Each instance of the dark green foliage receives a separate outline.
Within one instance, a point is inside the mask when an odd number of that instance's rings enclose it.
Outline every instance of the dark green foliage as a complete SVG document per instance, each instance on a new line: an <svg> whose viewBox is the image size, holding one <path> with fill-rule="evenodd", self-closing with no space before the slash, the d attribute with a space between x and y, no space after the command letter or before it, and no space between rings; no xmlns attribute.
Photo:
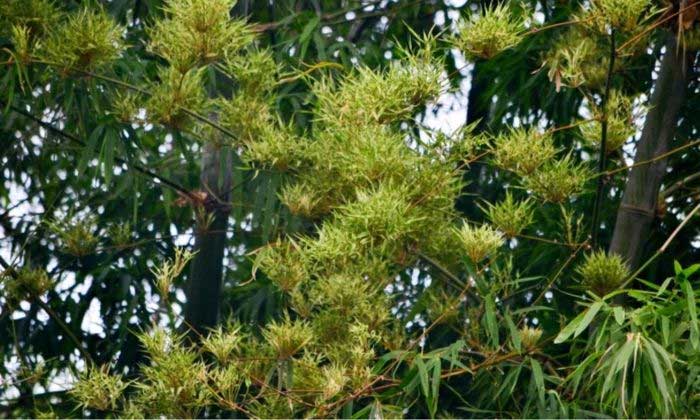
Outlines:
<svg viewBox="0 0 700 420"><path fill-rule="evenodd" d="M697 21L672 1L664 11L654 2L634 0L554 1L332 1L131 0L91 1L10 0L0 5L0 276L0 417L548 417L698 417L700 331L697 318L697 220L697 81L691 77L674 85L686 94L674 119L656 121L670 133L666 166L647 195L660 197L638 242L603 250L611 241L633 151L644 115L660 115L647 101L657 79L651 75L665 39L679 37L685 64L692 71ZM444 119L441 99L468 89L467 117L453 134L429 127L431 112ZM598 179L603 179L599 226L591 226ZM600 154L600 136L607 120L607 149ZM626 261L617 255L635 249L639 261ZM606 173L597 173L599 155L607 157ZM192 334L185 318L198 327L217 327ZM601 101L607 83L613 87L606 106ZM615 45L615 66L609 66L610 45ZM652 160L660 154L646 142ZM591 249L591 232L601 246Z"/></svg>

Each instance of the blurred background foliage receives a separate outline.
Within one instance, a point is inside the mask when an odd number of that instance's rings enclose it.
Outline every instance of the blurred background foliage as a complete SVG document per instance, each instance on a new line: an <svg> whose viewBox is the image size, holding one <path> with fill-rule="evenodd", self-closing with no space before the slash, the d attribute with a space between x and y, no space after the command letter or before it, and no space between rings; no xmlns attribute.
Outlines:
<svg viewBox="0 0 700 420"><path fill-rule="evenodd" d="M84 357L63 327L69 328L97 364L115 362L113 370L132 372L145 359L135 332L169 320L157 299L151 269L174 254L176 246L193 244L195 211L164 183L172 181L187 192L199 189L199 134L151 124L122 124L111 99L127 93L125 88L97 77L63 77L4 64L0 76L1 132L0 247L3 264L44 267L54 285L43 300L25 301L11 312L6 298L0 316L0 349L3 353L0 412L6 417L33 416L49 402L58 416L77 415L61 384L48 385L69 376L66 366ZM360 64L385 69L419 33L451 32L458 19L497 2L463 0L324 0L240 0L231 13L256 25L259 46L269 48L286 79L276 94L275 110L301 134L312 129L309 114L315 103L304 73L325 72L317 63L336 63L347 70ZM564 25L531 34L511 50L490 60L467 59L454 49L436 49L434 54L444 54L451 93L416 116L413 131L424 125L438 127L447 118L475 125L477 132L498 133L515 126L563 127L576 122L586 97L579 89L562 89L550 81L542 63L567 29ZM277 197L285 178L276 171L252 168L237 158L233 163L230 228L226 241L222 317L257 326L280 315L282 295L263 274L252 278L252 260L247 254L284 234L312 231L314 223L292 215ZM574 262L584 260L578 245L562 246L519 237L510 262L499 268L518 267L518 272L507 274L518 280L500 296L514 314L534 310L528 318L550 335L560 331L560 314L577 315ZM523 368L542 375L541 368L524 362L482 375L458 376L443 383L456 392L440 392L438 405L448 416L518 416L522 413L508 412L507 385L515 386ZM155 79L160 60L145 44L147 25L163 15L160 0L95 0L124 28L127 49L105 76L127 82ZM664 187L678 186L661 207L646 245L647 257L660 247L697 201L698 147L691 147L670 156ZM590 214L595 195L591 190L567 205L565 216L556 204L539 205L531 234L563 243L578 243L586 238L590 227L575 221ZM476 222L486 220L478 204L503 200L505 187L514 184L513 175L478 160L464 171L465 190L455 206L463 216ZM445 298L424 293L427 278L442 274L433 265L420 263L397 282L408 303L398 312L409 331L421 332L430 313ZM698 261L700 224L693 218L643 274L654 283L674 275L674 259L684 267ZM654 80L652 74L664 44L656 31L646 50L626 62L615 87L630 97L648 96ZM692 76L671 148L681 146L697 138L698 114L697 77ZM600 243L609 244L626 177L624 170L608 177L610 193L602 203ZM547 25L568 22L580 6L579 1L533 0L524 3ZM554 132L555 145L574 149L577 156L591 156L597 151L568 129ZM424 352L451 347L458 335L448 323L431 330ZM93 251L78 257L60 247L69 242L59 231L94 238ZM230 86L211 70L203 75L210 94L230 95ZM176 313L182 311L187 269L170 289ZM618 167L633 157L633 142L610 157ZM429 405L415 404L407 415L414 418L436 415ZM483 394L484 383L503 381L503 395ZM54 4L65 11L78 11L85 2L65 0ZM563 265L554 285L539 276ZM0 45L8 47L12 36L2 24ZM354 414L368 416L378 407L366 402L367 409ZM553 347L549 355L554 359L569 349ZM543 309L531 308L533 296L538 298ZM425 366L410 373L421 376ZM539 415L563 415L540 410ZM36 378L26 373L46 372Z"/></svg>

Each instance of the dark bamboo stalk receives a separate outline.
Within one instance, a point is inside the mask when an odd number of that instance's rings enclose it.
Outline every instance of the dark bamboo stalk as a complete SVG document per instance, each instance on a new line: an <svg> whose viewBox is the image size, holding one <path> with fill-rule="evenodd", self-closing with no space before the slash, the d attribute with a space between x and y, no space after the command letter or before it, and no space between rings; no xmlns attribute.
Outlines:
<svg viewBox="0 0 700 420"><path fill-rule="evenodd" d="M652 160L668 151L673 138L686 91L689 59L687 55L677 47L674 34L669 33L667 37L666 48L649 106L649 110L635 156L635 163ZM633 270L638 267L643 254L656 213L660 187L667 167L667 158L661 158L649 164L633 167L627 181L622 201L617 214L617 218L609 251L623 257Z"/></svg>
<svg viewBox="0 0 700 420"><path fill-rule="evenodd" d="M186 289L187 302L185 308L185 324L198 333L204 333L218 324L220 309L220 297L223 280L223 261L230 208L229 202L232 179L232 158L230 149L211 142L204 145L202 158L200 182L207 195L196 231L195 246L196 255L191 264L191 271ZM212 223L203 223L206 219Z"/></svg>
<svg viewBox="0 0 700 420"><path fill-rule="evenodd" d="M610 52L605 89L601 104L602 115L601 128L601 141L599 157L599 165L598 172L601 176L598 177L598 181L593 212L592 221L591 248L596 249L598 245L598 236L600 228L600 214L605 188L606 178L602 176L606 169L608 127L607 108L612 82L616 55L615 31L613 29L610 35Z"/></svg>

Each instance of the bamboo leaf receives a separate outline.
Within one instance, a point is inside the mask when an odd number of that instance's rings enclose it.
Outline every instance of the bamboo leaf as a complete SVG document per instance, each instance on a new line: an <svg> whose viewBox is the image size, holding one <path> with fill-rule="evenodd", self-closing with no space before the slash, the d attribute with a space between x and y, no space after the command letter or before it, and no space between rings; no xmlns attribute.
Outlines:
<svg viewBox="0 0 700 420"><path fill-rule="evenodd" d="M485 304L485 308L484 321L487 333L489 336L491 343L494 347L498 347L499 343L498 327L496 317L496 310L495 301L492 295L490 294L484 298Z"/></svg>
<svg viewBox="0 0 700 420"><path fill-rule="evenodd" d="M674 278L670 277L663 282L656 294L657 297L661 295L666 290L673 279Z"/></svg>
<svg viewBox="0 0 700 420"><path fill-rule="evenodd" d="M661 332L664 344L664 345L668 346L669 345L670 331L670 322L669 318L665 316L661 316L660 321L661 319Z"/></svg>
<svg viewBox="0 0 700 420"><path fill-rule="evenodd" d="M646 346L645 353L651 365L654 375L656 386L662 396L663 406L656 407L663 411L667 410L668 402L671 400L672 396L666 380L666 376L653 346Z"/></svg>
<svg viewBox="0 0 700 420"><path fill-rule="evenodd" d="M657 408L660 408L660 411L664 411L664 399L662 395L661 395L657 386L654 386L655 381L654 374L649 364L644 364L642 370L643 381L651 386L646 386L646 390L651 397L651 400Z"/></svg>
<svg viewBox="0 0 700 420"><path fill-rule="evenodd" d="M599 359L600 353L596 352L591 354L585 358L583 362L579 364L573 372L567 377L567 381L570 385L570 388L574 394L576 393L585 373L589 366Z"/></svg>
<svg viewBox="0 0 700 420"><path fill-rule="evenodd" d="M616 353L610 362L605 364L608 365L608 371L603 386L601 394L601 401L610 391L616 380L624 380L617 375L620 370L624 369L627 365L634 352L635 344L634 340L631 340L624 343Z"/></svg>
<svg viewBox="0 0 700 420"><path fill-rule="evenodd" d="M539 362L533 358L530 358L530 362L532 370L533 379L537 389L538 395L541 405L544 405L545 401L545 390L544 377L543 373L542 368Z"/></svg>
<svg viewBox="0 0 700 420"><path fill-rule="evenodd" d="M535 311L554 311L554 308L550 307L542 306L531 306L529 307L521 308L516 310L512 312L512 315L519 315Z"/></svg>
<svg viewBox="0 0 700 420"><path fill-rule="evenodd" d="M616 322L620 325L624 324L625 316L625 310L620 306L615 306L613 310L614 315Z"/></svg>
<svg viewBox="0 0 700 420"><path fill-rule="evenodd" d="M673 262L674 267L674 271L676 275L682 274L683 272L682 266L680 264L677 260L674 260L674 264Z"/></svg>
<svg viewBox="0 0 700 420"><path fill-rule="evenodd" d="M119 139L116 129L110 128L105 131L102 152L101 151L102 159L102 163L103 175L106 183L109 184L114 172L115 148L117 147Z"/></svg>
<svg viewBox="0 0 700 420"><path fill-rule="evenodd" d="M353 405L354 405L352 400L351 400L346 404L344 405L341 412L342 412L342 417L345 418L352 418L353 409Z"/></svg>
<svg viewBox="0 0 700 420"><path fill-rule="evenodd" d="M420 357L417 357L414 361L414 365L417 369L422 392L425 397L428 398L430 394L430 384L428 372L426 365Z"/></svg>
<svg viewBox="0 0 700 420"><path fill-rule="evenodd" d="M512 395L514 389L518 382L519 375L522 370L522 365L517 365L507 374L496 394L495 399L502 395Z"/></svg>
<svg viewBox="0 0 700 420"><path fill-rule="evenodd" d="M466 346L465 342L460 339L455 342L448 347L443 351L439 352L439 357L440 357L447 362L449 362L449 370L451 370L456 366L462 369L468 369L466 365L459 360L460 351Z"/></svg>
<svg viewBox="0 0 700 420"><path fill-rule="evenodd" d="M86 144L81 153L77 168L78 173L78 177L81 177L85 170L89 161L93 154L97 144L102 135L104 131L104 126L98 125L92 132L89 137Z"/></svg>
<svg viewBox="0 0 700 420"><path fill-rule="evenodd" d="M559 344L567 340L576 330L583 319L586 313L587 312L582 312L568 324L563 328L557 336L554 341L555 344Z"/></svg>
<svg viewBox="0 0 700 420"><path fill-rule="evenodd" d="M431 395L428 401L428 406L430 413L431 417L435 417L437 411L438 405L439 390L440 386L441 378L441 360L439 357L435 357L435 358L431 360L432 367L431 390Z"/></svg>
<svg viewBox="0 0 700 420"><path fill-rule="evenodd" d="M313 32L317 27L320 22L320 18L317 16L315 16L311 19L310 19L304 27L299 37L300 49L300 58L304 59L307 50L310 43L311 36Z"/></svg>
<svg viewBox="0 0 700 420"><path fill-rule="evenodd" d="M585 315L582 320L579 324L574 333L574 337L578 336L587 328L603 305L603 301L596 301L585 313Z"/></svg>
<svg viewBox="0 0 700 420"><path fill-rule="evenodd" d="M399 364L410 352L403 350L394 350L383 355L379 358L377 362L373 368L373 372L377 373L381 372L385 365L391 360L396 360Z"/></svg>
<svg viewBox="0 0 700 420"><path fill-rule="evenodd" d="M510 332L511 338L512 343L515 350L519 352L521 351L521 343L520 334L517 328L509 314L505 312L504 316L505 320Z"/></svg>
<svg viewBox="0 0 700 420"><path fill-rule="evenodd" d="M685 280L681 283L681 287L686 298L687 308L690 319L690 341L693 349L697 349L700 345L700 330L698 324L696 304L692 287L689 281Z"/></svg>
<svg viewBox="0 0 700 420"><path fill-rule="evenodd" d="M683 274L688 278L698 271L699 269L700 271L700 264L694 264L688 267L683 270Z"/></svg>

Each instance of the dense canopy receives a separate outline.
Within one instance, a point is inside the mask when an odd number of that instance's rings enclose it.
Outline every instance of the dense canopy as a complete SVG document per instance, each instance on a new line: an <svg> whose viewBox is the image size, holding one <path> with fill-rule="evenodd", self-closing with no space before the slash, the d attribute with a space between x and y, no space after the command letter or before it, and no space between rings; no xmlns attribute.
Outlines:
<svg viewBox="0 0 700 420"><path fill-rule="evenodd" d="M4 0L0 5L0 120L0 417L272 418L579 417L700 417L700 327L697 302L700 233L697 51L700 47L700 3L693 0L341 0L275 1L217 0Z"/></svg>

